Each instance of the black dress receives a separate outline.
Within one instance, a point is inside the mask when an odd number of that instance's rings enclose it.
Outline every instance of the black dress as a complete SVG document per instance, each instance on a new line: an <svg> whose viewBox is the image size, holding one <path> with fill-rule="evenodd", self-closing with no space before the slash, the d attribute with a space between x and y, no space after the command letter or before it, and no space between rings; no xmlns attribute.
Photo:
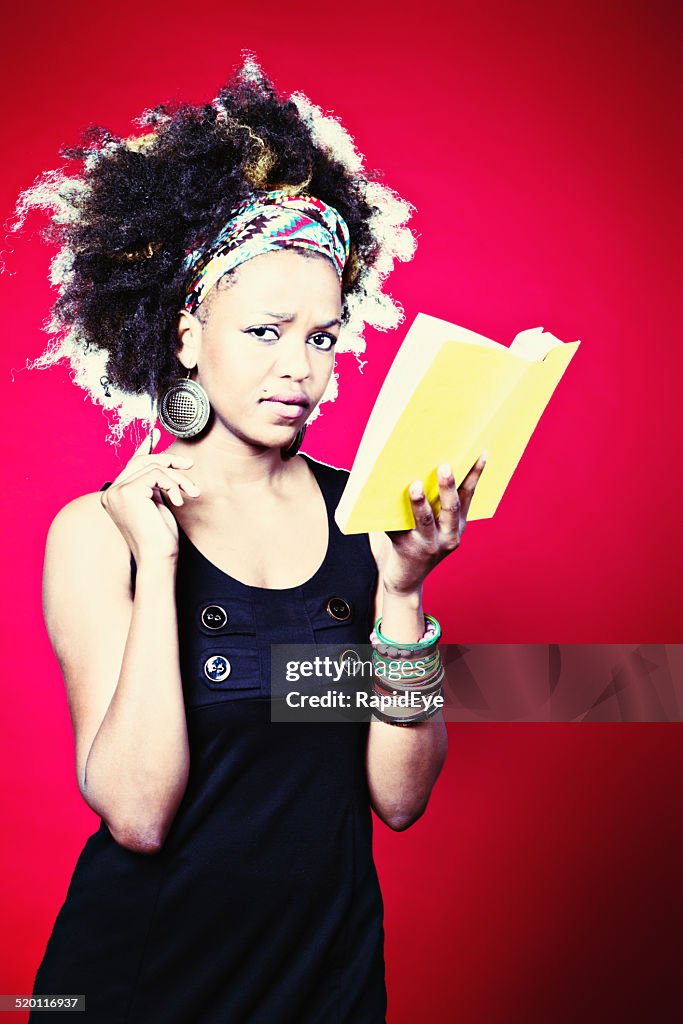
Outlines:
<svg viewBox="0 0 683 1024"><path fill-rule="evenodd" d="M367 644L377 572L367 535L343 536L332 517L349 473L305 457L323 494L328 514L329 544L322 566L306 584L280 591L241 584L208 561L180 529L176 595L182 674L190 750L190 774L186 791L162 850L152 855L137 854L117 845L103 821L83 848L34 982L34 995L85 994L85 1011L74 1018L111 1024L384 1024L386 1009L383 948L383 905L372 855L372 823L365 767L368 722L272 722L270 708L270 643Z"/></svg>

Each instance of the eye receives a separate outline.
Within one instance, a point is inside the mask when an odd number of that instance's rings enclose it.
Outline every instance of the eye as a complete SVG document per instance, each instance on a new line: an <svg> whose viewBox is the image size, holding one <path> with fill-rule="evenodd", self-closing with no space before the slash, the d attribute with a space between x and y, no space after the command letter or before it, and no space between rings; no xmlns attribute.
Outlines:
<svg viewBox="0 0 683 1024"><path fill-rule="evenodd" d="M255 332L265 332L269 331L274 333L276 339L280 337L275 327L262 325L245 331L260 340L274 340L271 338L264 337L263 333L258 334Z"/></svg>
<svg viewBox="0 0 683 1024"><path fill-rule="evenodd" d="M325 333L320 333L313 336L311 340L315 342L316 339L322 340L323 344L314 343L314 346L324 351L328 351L332 349L337 340L335 336Z"/></svg>

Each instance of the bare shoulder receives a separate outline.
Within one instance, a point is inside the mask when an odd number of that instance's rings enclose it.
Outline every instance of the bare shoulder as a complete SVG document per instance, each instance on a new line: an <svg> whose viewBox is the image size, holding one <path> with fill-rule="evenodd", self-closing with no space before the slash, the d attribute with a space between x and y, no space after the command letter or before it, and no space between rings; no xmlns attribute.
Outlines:
<svg viewBox="0 0 683 1024"><path fill-rule="evenodd" d="M102 569L106 570L108 579L128 583L130 572L130 551L121 533L102 505L101 492L97 491L80 496L70 501L57 512L48 531L46 543L45 572L48 576L53 570L59 573L63 583L68 584L69 578L73 578L75 569L79 569L79 576L88 576Z"/></svg>
<svg viewBox="0 0 683 1024"><path fill-rule="evenodd" d="M121 546L128 548L118 529L102 505L102 491L85 494L71 500L58 511L52 521L49 533L61 537L77 534L86 539L92 537L114 546ZM84 537L82 531L86 531Z"/></svg>
<svg viewBox="0 0 683 1024"><path fill-rule="evenodd" d="M59 510L54 517L52 525L56 524L58 528L73 523L85 524L89 520L95 521L101 512L106 514L101 501L102 491L97 491L78 496L70 501Z"/></svg>

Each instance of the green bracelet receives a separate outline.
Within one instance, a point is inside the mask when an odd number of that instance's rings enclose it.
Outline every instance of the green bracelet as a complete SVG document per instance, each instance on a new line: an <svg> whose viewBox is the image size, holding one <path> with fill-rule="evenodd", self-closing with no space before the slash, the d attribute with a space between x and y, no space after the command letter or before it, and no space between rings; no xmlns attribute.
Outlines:
<svg viewBox="0 0 683 1024"><path fill-rule="evenodd" d="M378 618L374 628L378 643L375 648L379 653L392 657L407 657L413 654L419 654L429 651L435 647L441 636L441 627L437 619L431 615L425 614L425 621L433 625L435 629L435 635L425 640L408 644L392 641L381 633L380 628L382 617Z"/></svg>

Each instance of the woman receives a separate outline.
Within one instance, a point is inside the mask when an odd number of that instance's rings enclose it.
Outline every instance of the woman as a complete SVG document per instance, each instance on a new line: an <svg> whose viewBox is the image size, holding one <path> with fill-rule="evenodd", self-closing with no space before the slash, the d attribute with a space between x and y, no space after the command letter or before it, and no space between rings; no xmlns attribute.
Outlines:
<svg viewBox="0 0 683 1024"><path fill-rule="evenodd" d="M380 662L392 640L410 670L425 652L432 667L419 692L439 692L441 675L435 623L422 613L422 584L430 569L458 546L482 460L457 491L449 467L441 467L438 522L417 480L410 486L416 529L390 535L342 536L332 517L349 473L297 453L307 422L332 387L335 353L344 329L351 348L360 322L388 323L396 308L380 287L394 257L412 253L396 196L366 177L344 131L299 96L283 102L251 60L210 105L147 112L145 137L126 141L92 130L85 146L68 154L84 161L80 178L46 177L24 200L54 207L52 234L63 245L54 274L61 287L53 325L67 334L45 360L68 355L86 387L96 365L105 398L147 395L175 441L159 453L154 428L114 482L63 507L50 527L45 558L44 607L49 635L64 675L74 729L79 788L102 824L84 846L35 980L34 994L85 994L85 1012L99 1022L378 1023L385 1020L382 901L372 856L370 807L391 829L404 830L423 813L446 756L446 726L433 705L406 713L386 707L370 722L273 722L270 711L270 646L274 643L367 643L371 634ZM390 683L375 682L378 695L395 692Z"/></svg>

